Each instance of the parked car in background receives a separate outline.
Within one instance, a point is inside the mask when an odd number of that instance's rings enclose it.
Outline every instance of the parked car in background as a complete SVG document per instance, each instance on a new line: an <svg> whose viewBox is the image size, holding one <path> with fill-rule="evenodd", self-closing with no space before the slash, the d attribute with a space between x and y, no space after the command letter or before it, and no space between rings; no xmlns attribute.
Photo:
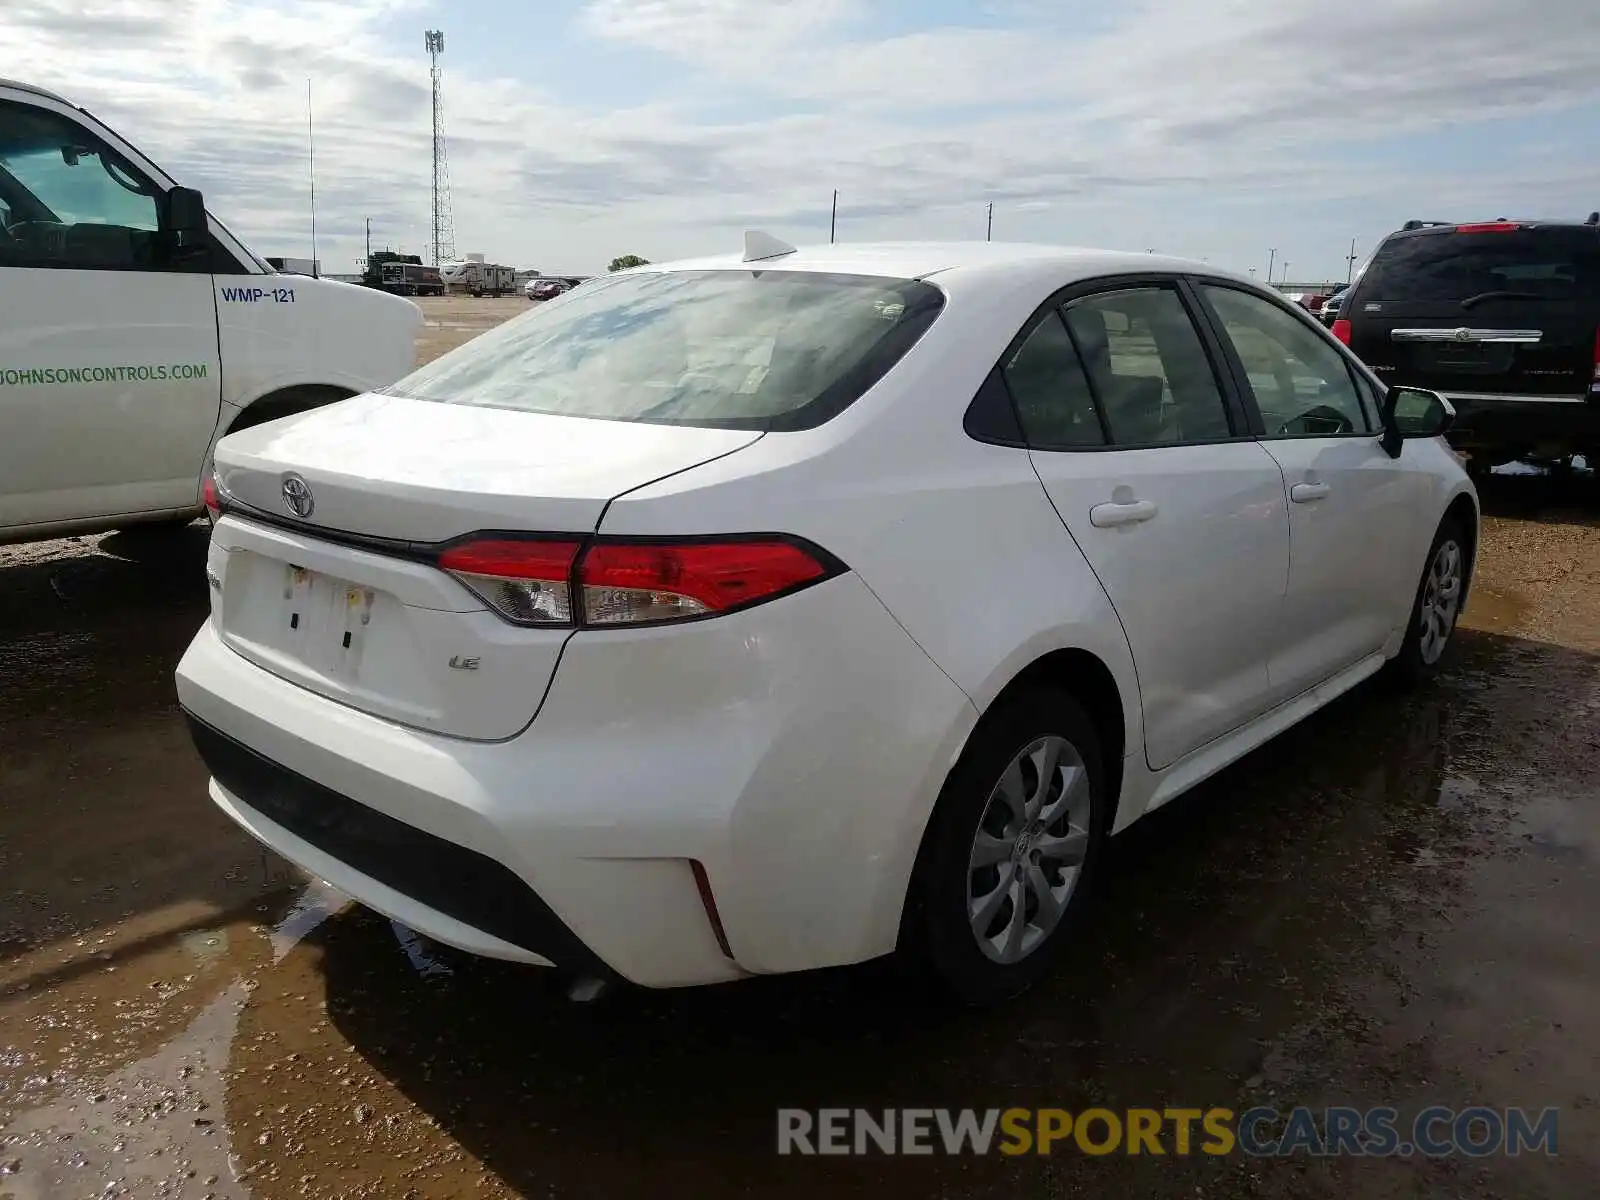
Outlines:
<svg viewBox="0 0 1600 1200"><path fill-rule="evenodd" d="M1384 240L1346 298L1334 330L1385 382L1434 388L1448 397L1459 415L1450 438L1478 471L1519 459L1565 464L1576 454L1595 462L1600 454L1600 213L1581 221L1496 220L1466 223L1413 221Z"/></svg>
<svg viewBox="0 0 1600 1200"><path fill-rule="evenodd" d="M637 269L503 324L375 395L225 439L217 453L210 617L185 654L176 682L218 805L255 837L345 892L428 936L481 954L662 988L838 965L899 951L967 1001L1003 998L1038 978L1070 938L1107 839L1385 667L1416 676L1438 665L1467 594L1479 528L1474 489L1442 440L1450 408L1432 392L1382 386L1308 314L1244 278L1163 256L976 243L794 247L750 233L744 255Z"/></svg>
<svg viewBox="0 0 1600 1200"><path fill-rule="evenodd" d="M1322 304L1318 315L1324 325L1331 327L1338 316L1344 298L1348 291L1348 285L1335 290Z"/></svg>
<svg viewBox="0 0 1600 1200"><path fill-rule="evenodd" d="M26 84L0 81L0 541L18 541L114 527L183 525L203 513L200 492L219 436L392 383L412 367L421 312L409 301L345 283L276 272L207 211L201 194L178 183L107 126L64 98Z"/></svg>
<svg viewBox="0 0 1600 1200"><path fill-rule="evenodd" d="M536 278L528 281L525 287L525 294L530 301L542 301L552 299L562 294L568 290L568 285L562 280L547 278Z"/></svg>

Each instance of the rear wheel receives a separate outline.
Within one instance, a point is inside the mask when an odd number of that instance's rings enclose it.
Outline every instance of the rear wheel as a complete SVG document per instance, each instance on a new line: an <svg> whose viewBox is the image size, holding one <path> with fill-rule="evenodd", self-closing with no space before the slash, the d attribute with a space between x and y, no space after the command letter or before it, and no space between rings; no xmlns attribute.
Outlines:
<svg viewBox="0 0 1600 1200"><path fill-rule="evenodd" d="M1075 699L1058 689L1039 688L1018 695L987 716L946 782L924 841L914 878L903 948L959 1000L974 1004L991 1003L1020 993L1046 973L1065 942L1081 906L1104 841L1107 804L1099 745L1092 722Z"/></svg>
<svg viewBox="0 0 1600 1200"><path fill-rule="evenodd" d="M1392 665L1394 671L1403 681L1414 682L1434 675L1448 646L1460 614L1467 586L1469 563L1464 527L1451 516L1442 523L1430 548L1423 574L1417 590L1404 642Z"/></svg>

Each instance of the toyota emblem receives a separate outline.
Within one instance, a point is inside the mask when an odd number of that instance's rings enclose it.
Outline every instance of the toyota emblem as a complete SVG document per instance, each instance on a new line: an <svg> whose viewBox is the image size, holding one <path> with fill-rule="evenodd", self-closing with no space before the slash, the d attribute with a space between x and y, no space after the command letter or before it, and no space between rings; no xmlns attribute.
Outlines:
<svg viewBox="0 0 1600 1200"><path fill-rule="evenodd" d="M305 480L297 474L292 474L285 477L282 486L282 496L285 507L291 514L300 519L308 519L314 511L315 503L311 489Z"/></svg>

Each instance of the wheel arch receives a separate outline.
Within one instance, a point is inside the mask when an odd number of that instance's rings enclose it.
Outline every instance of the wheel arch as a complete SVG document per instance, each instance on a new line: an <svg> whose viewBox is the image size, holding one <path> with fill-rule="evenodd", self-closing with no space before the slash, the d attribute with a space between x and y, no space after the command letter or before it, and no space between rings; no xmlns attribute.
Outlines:
<svg viewBox="0 0 1600 1200"><path fill-rule="evenodd" d="M997 691L967 733L945 776L946 783L974 739L1012 698L1032 688L1051 687L1067 692L1082 705L1094 726L1099 742L1109 801L1106 829L1114 830L1121 797L1128 735L1123 694L1110 667L1096 653L1077 647L1055 648L1034 658ZM899 942L903 944L928 855L928 839L941 804L945 801L946 789L943 783L934 804L929 807L913 866L903 898Z"/></svg>
<svg viewBox="0 0 1600 1200"><path fill-rule="evenodd" d="M1441 519L1441 523L1452 520L1458 521L1465 533L1467 562L1463 591L1462 604L1463 609L1469 597L1474 577L1480 530L1480 512L1476 500L1469 492L1461 491L1452 498Z"/></svg>
<svg viewBox="0 0 1600 1200"><path fill-rule="evenodd" d="M323 406L359 394L352 389L332 384L302 384L283 387L260 396L241 409L226 428L221 431L221 435L243 430L279 418Z"/></svg>

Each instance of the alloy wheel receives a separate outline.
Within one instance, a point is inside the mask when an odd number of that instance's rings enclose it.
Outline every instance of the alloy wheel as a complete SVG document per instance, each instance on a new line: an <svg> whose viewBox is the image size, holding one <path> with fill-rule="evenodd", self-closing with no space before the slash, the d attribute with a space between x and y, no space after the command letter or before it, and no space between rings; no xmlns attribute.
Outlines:
<svg viewBox="0 0 1600 1200"><path fill-rule="evenodd" d="M1454 627L1461 601L1463 573L1463 555L1459 542L1448 538L1439 545L1429 569L1418 606L1419 653L1423 663L1432 666L1442 656Z"/></svg>

